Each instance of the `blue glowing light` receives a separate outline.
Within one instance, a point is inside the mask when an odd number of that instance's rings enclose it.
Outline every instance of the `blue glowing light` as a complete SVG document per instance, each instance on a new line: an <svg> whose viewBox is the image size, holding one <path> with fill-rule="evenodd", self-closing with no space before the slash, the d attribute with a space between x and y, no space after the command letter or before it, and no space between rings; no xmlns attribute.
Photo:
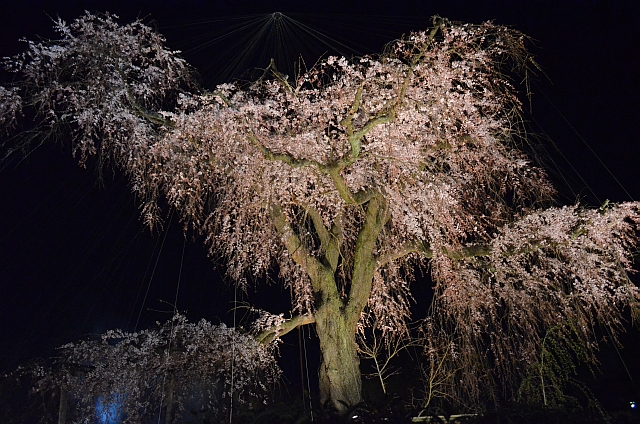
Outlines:
<svg viewBox="0 0 640 424"><path fill-rule="evenodd" d="M631 409L635 409L636 407L636 402L634 401L630 401L632 402L629 402Z"/></svg>
<svg viewBox="0 0 640 424"><path fill-rule="evenodd" d="M97 421L98 424L121 424L123 417L122 404L125 396L121 394L112 394L107 401L102 395L97 399L95 408Z"/></svg>

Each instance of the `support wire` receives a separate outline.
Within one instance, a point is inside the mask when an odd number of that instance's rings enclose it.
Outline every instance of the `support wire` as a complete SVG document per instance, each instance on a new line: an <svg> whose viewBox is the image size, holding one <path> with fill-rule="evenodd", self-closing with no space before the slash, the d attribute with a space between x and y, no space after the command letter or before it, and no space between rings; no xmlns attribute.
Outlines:
<svg viewBox="0 0 640 424"><path fill-rule="evenodd" d="M163 377L161 392L161 397L158 414L158 424L160 424L164 398L164 392L167 374L167 367L175 334L174 333L174 327L176 314L178 313L177 304L183 266L186 243L186 234L184 239L180 266L173 306L173 315L171 323L170 338L165 357L165 371ZM169 424L171 417L165 416L165 422ZM169 399L169 403L174 400Z"/></svg>
<svg viewBox="0 0 640 424"><path fill-rule="evenodd" d="M141 305L134 329L134 333L137 330L141 316L150 288L154 276L156 271L161 253L168 233L168 229L171 224L172 218L173 217L174 209L172 209L165 233L154 266L152 273L150 277L146 292Z"/></svg>
<svg viewBox="0 0 640 424"><path fill-rule="evenodd" d="M309 376L309 370L307 353L306 344L306 340L304 336L304 326L300 326L303 332L302 342L303 340L304 357L306 374L307 386L307 391L309 402L310 413L311 421L314 422L314 416L312 403L311 396L311 392Z"/></svg>

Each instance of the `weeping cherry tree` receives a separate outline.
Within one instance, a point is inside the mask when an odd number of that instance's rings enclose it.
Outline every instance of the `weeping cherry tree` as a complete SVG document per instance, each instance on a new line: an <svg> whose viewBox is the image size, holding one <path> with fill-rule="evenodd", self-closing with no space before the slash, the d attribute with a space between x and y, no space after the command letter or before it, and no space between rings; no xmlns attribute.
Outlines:
<svg viewBox="0 0 640 424"><path fill-rule="evenodd" d="M302 325L315 325L321 348L320 397L340 410L361 401L361 374L357 352L357 334L372 326L387 340L408 337L410 316L412 285L427 283L412 280L418 268L427 272L435 294L424 327L425 341L446 335L457 383L470 397L480 397L482 388L514 382L538 356L546 328L566 328L585 346L593 346L598 326L605 326L614 334L620 332L624 309L638 300L638 290L628 279L640 216L637 203L612 204L598 209L554 205L554 190L546 175L518 147L522 135L521 106L507 73L525 71L533 62L524 45L526 38L518 31L488 23L467 26L434 17L433 27L393 42L379 55L351 59L330 57L293 79L270 67L253 83L224 83L211 92L198 89L192 71L178 53L165 48L163 38L139 21L120 26L113 15L86 14L72 23L57 21L58 40L30 42L24 54L7 59L4 66L19 75L14 84L0 88L0 123L15 134L4 143L7 154L51 138L68 140L81 165L113 166L124 172L141 204L142 218L152 227L161 223L160 199L180 213L185 226L204 235L211 256L225 259L227 277L244 290L252 279L270 274L291 291L293 317L273 322L255 337L265 344ZM27 132L18 130L24 117L36 119Z"/></svg>

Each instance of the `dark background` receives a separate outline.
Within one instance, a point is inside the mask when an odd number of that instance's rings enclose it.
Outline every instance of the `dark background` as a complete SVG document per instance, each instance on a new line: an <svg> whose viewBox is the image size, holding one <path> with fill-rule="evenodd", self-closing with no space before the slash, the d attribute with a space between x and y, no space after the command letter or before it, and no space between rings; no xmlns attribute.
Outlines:
<svg viewBox="0 0 640 424"><path fill-rule="evenodd" d="M559 203L599 205L607 199L614 201L640 200L638 157L640 126L640 1L567 0L435 1L270 2L266 1L43 1L0 3L0 57L20 53L25 48L18 38L53 38L51 17L58 16L70 22L85 10L117 13L123 23L141 17L165 35L171 48L182 50L186 59L200 70L203 84L210 87L233 74L229 60L240 50L232 42L248 34L248 30L229 37L238 22L249 22L254 14L281 12L334 39L329 43L347 55L379 52L384 44L410 31L428 28L432 14L473 23L489 20L515 27L533 38L530 47L544 71L532 82L533 99L525 114L533 133L540 135L539 158L557 185ZM203 318L233 324L232 302L236 293L221 280L222 270L207 258L200 238L184 238L177 217L167 217L165 230L152 233L140 223L136 201L120 174L107 173L103 186L98 185L95 169L80 169L68 150L55 144L41 147L21 161L9 161L0 172L0 374L33 357L53 355L55 346L116 327L132 331L169 318L173 303L193 321ZM637 394L640 377L638 331L623 336L624 348L602 347L602 374L586 378L607 407L620 408ZM276 313L288 311L288 291L274 284L237 294L237 300L245 300ZM300 52L309 66L323 53L336 54L331 46L300 43L303 31L272 42L277 46L287 46L296 53L288 56L291 63ZM283 359L289 380L299 382L298 337L294 334L284 340ZM268 65L259 61L262 46L247 53L246 67ZM291 74L286 63L278 67ZM7 82L12 76L5 73L1 77Z"/></svg>

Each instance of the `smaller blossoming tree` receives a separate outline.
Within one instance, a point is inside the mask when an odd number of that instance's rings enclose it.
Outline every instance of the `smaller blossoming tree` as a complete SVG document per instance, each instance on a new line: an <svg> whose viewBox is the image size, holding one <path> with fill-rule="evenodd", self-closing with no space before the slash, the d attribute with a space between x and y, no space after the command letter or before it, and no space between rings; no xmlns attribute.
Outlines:
<svg viewBox="0 0 640 424"><path fill-rule="evenodd" d="M171 423L187 418L199 420L227 420L232 401L239 407L251 401L265 402L280 374L272 349L273 345L266 346L255 341L254 337L221 324L216 326L204 320L195 324L189 323L183 315L176 314L173 319L156 328L130 333L119 330L109 330L98 339L66 344L60 348L52 366L39 366L27 370L37 377L35 391L61 397L59 415L70 422L92 421L94 417L111 422L117 417L125 423L138 423L161 418L162 422Z"/></svg>

